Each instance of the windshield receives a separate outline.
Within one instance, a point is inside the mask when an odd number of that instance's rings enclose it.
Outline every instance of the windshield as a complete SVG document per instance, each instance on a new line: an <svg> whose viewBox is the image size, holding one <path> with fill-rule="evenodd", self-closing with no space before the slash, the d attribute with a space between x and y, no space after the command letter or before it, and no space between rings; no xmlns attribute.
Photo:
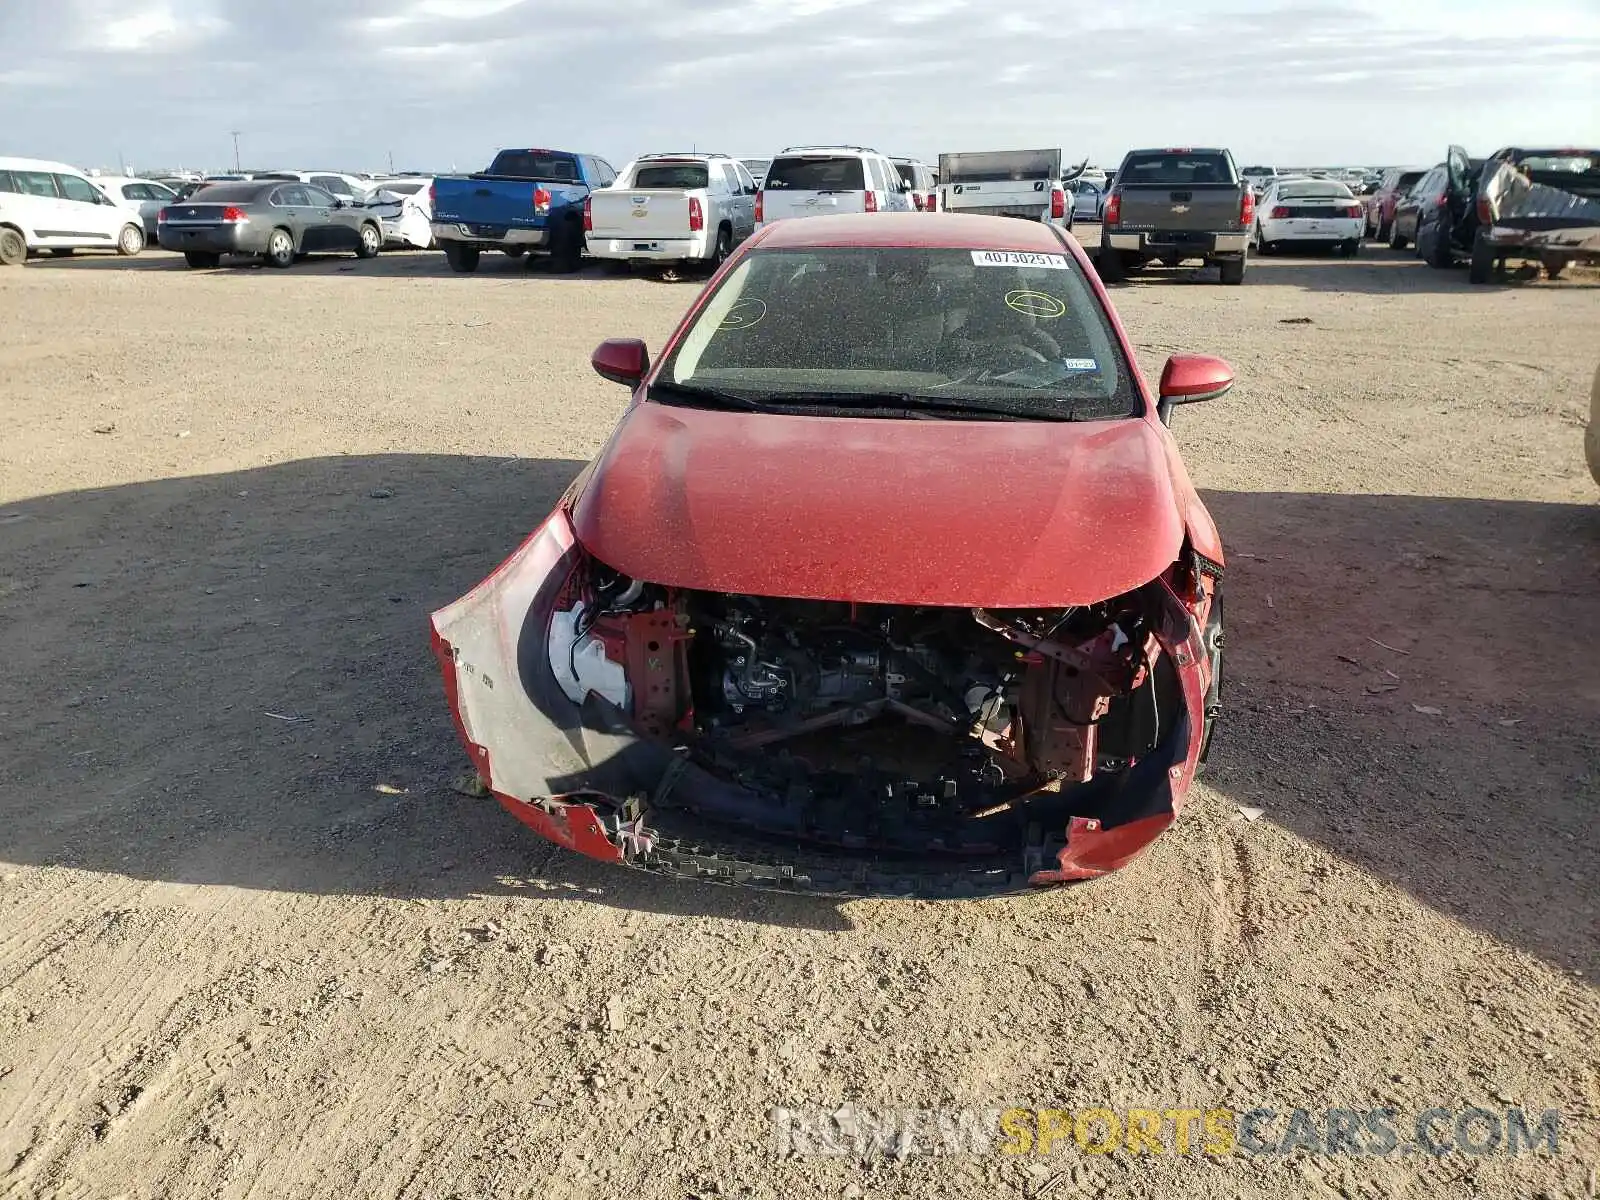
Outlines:
<svg viewBox="0 0 1600 1200"><path fill-rule="evenodd" d="M917 186L916 168L914 164L908 163L896 163L895 167L900 180L907 186L913 188Z"/></svg>
<svg viewBox="0 0 1600 1200"><path fill-rule="evenodd" d="M864 168L861 159L854 157L806 157L802 158L780 158L773 161L765 179L765 187L769 189L823 191L857 191L866 189Z"/></svg>
<svg viewBox="0 0 1600 1200"><path fill-rule="evenodd" d="M1525 170L1532 172L1563 172L1579 174L1600 170L1600 152L1590 151L1565 151L1555 152L1548 151L1530 154L1521 158L1518 164Z"/></svg>
<svg viewBox="0 0 1600 1200"><path fill-rule="evenodd" d="M708 169L705 164L691 163L673 163L639 166L635 172L632 187L644 189L699 189L708 187Z"/></svg>
<svg viewBox="0 0 1600 1200"><path fill-rule="evenodd" d="M1311 198L1353 200L1354 196L1347 186L1335 183L1304 182L1300 183L1279 185L1277 195L1278 199L1307 199Z"/></svg>
<svg viewBox="0 0 1600 1200"><path fill-rule="evenodd" d="M1132 416L1142 410L1130 372L1106 314L1076 260L1071 255L895 247L753 251L724 279L661 370L653 398L667 402L689 402L659 383L720 391L758 402L802 403L809 395L819 407L877 399L882 409L955 408L964 403L1017 419L1093 419Z"/></svg>
<svg viewBox="0 0 1600 1200"><path fill-rule="evenodd" d="M1183 186L1198 184L1222 184L1235 182L1227 156L1219 152L1198 151L1194 152L1154 152L1130 155L1121 172L1122 182L1129 185Z"/></svg>
<svg viewBox="0 0 1600 1200"><path fill-rule="evenodd" d="M1248 177L1271 177L1276 174L1275 169L1271 167L1255 166L1247 166L1240 169L1240 175Z"/></svg>
<svg viewBox="0 0 1600 1200"><path fill-rule="evenodd" d="M187 198L196 203L238 203L255 201L268 189L264 185L253 183L227 183L202 186Z"/></svg>
<svg viewBox="0 0 1600 1200"><path fill-rule="evenodd" d="M487 174L491 176L552 181L573 181L577 179L576 164L570 156L535 150L506 150L497 154Z"/></svg>

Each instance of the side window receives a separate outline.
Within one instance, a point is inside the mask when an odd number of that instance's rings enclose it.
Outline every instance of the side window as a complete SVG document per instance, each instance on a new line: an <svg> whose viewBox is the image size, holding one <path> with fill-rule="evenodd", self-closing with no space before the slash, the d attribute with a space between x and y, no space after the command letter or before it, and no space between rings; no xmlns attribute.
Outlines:
<svg viewBox="0 0 1600 1200"><path fill-rule="evenodd" d="M346 182L336 176L322 175L313 176L311 182L318 187L341 198L352 199L355 194Z"/></svg>
<svg viewBox="0 0 1600 1200"><path fill-rule="evenodd" d="M603 181L606 186L613 184L616 180L617 172L606 160L598 159L601 168Z"/></svg>
<svg viewBox="0 0 1600 1200"><path fill-rule="evenodd" d="M124 186L123 195L125 199L141 201L157 200L161 198L150 185L140 183Z"/></svg>
<svg viewBox="0 0 1600 1200"><path fill-rule="evenodd" d="M881 163L875 158L868 158L865 162L867 173L867 187L875 191L883 191L886 187Z"/></svg>
<svg viewBox="0 0 1600 1200"><path fill-rule="evenodd" d="M4 170L0 170L0 193L15 193L19 190L9 171Z"/></svg>
<svg viewBox="0 0 1600 1200"><path fill-rule="evenodd" d="M46 172L26 171L13 171L13 177L19 193L37 197L55 199L58 195L55 177Z"/></svg>
<svg viewBox="0 0 1600 1200"><path fill-rule="evenodd" d="M102 195L87 180L75 175L58 174L54 177L61 196L70 201L92 204L100 204Z"/></svg>
<svg viewBox="0 0 1600 1200"><path fill-rule="evenodd" d="M741 191L753 192L756 188L753 176L742 163L735 163L734 168L739 181Z"/></svg>
<svg viewBox="0 0 1600 1200"><path fill-rule="evenodd" d="M319 187L312 185L305 185L299 191L305 198L303 202L308 206L321 207L329 207L333 204L334 196Z"/></svg>

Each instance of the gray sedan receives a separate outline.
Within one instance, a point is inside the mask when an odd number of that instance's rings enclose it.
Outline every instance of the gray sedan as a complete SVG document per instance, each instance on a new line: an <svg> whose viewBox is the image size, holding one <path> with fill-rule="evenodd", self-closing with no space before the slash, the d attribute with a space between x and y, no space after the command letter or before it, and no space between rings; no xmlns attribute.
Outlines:
<svg viewBox="0 0 1600 1200"><path fill-rule="evenodd" d="M288 181L248 181L210 185L161 210L158 219L158 242L163 248L183 253L191 268L217 267L223 254L262 256L269 267L288 267L297 257L316 252L353 252L360 258L372 258L380 252L384 237L378 215L350 204L310 184Z"/></svg>

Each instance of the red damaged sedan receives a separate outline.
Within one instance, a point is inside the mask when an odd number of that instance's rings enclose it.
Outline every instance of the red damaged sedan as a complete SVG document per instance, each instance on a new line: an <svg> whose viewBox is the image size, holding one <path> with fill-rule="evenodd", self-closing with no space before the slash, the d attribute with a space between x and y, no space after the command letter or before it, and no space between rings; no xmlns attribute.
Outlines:
<svg viewBox="0 0 1600 1200"><path fill-rule="evenodd" d="M1151 843L1180 811L1219 714L1223 556L1217 531L1191 484L1168 427L1174 404L1221 396L1233 377L1217 358L1173 356L1152 394L1093 270L1074 240L1047 224L964 215L876 214L776 222L747 241L708 285L655 361L640 341L607 340L592 357L600 375L634 389L625 417L546 520L483 584L433 616L434 642L458 730L481 778L506 809L542 836L594 858L673 875L819 894L970 895L1084 880L1119 868Z"/></svg>

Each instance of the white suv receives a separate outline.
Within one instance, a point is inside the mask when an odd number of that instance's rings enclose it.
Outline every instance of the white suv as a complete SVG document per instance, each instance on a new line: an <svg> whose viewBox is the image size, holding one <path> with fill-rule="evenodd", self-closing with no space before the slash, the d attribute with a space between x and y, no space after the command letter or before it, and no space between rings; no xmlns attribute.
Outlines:
<svg viewBox="0 0 1600 1200"><path fill-rule="evenodd" d="M891 160L896 168L902 182L909 186L908 196L915 211L937 212L937 182L935 173L929 165L918 160L897 157Z"/></svg>
<svg viewBox="0 0 1600 1200"><path fill-rule="evenodd" d="M755 219L757 226L787 218L841 214L911 210L910 191L889 157L869 148L850 146L799 146L787 148L773 157L756 200Z"/></svg>
<svg viewBox="0 0 1600 1200"><path fill-rule="evenodd" d="M147 243L141 214L121 207L97 188L84 173L64 164L24 158L0 157L0 265L16 265L37 249L67 254L78 249L113 249L124 255L137 255Z"/></svg>

